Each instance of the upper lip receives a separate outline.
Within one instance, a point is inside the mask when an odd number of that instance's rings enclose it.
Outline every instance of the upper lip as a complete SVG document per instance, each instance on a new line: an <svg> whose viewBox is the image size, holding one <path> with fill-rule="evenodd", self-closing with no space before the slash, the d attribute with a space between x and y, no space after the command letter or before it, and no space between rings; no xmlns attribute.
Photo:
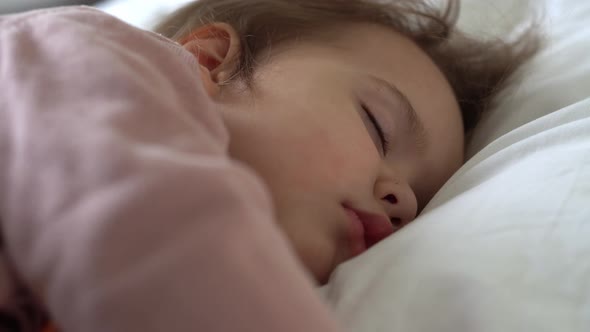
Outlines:
<svg viewBox="0 0 590 332"><path fill-rule="evenodd" d="M364 238L367 249L395 232L395 228L389 219L389 218L383 215L364 211L344 204L344 208L354 212L360 220L364 229Z"/></svg>

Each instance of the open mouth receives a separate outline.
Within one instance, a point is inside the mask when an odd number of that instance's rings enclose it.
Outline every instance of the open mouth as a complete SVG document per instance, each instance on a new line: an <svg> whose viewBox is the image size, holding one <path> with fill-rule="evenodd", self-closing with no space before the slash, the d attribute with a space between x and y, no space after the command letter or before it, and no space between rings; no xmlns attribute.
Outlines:
<svg viewBox="0 0 590 332"><path fill-rule="evenodd" d="M359 210L347 205L343 205L344 208L350 220L350 230L349 234L351 246L351 251L353 256L357 256L385 238L394 233L395 228L386 216L365 211Z"/></svg>

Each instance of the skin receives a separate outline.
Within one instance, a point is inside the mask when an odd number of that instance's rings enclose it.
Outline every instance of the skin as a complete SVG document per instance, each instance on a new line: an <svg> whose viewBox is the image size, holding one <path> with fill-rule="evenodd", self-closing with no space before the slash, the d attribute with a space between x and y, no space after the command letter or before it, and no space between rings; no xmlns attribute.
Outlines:
<svg viewBox="0 0 590 332"><path fill-rule="evenodd" d="M238 84L222 84L230 78L240 51L239 38L228 24L214 24L201 28L182 44L193 53L201 65L201 79L223 118L230 133L230 156L248 165L265 181L272 195L276 210L276 221L287 236L301 261L319 284L325 283L337 265L353 257L349 238L351 223L342 204L391 218L400 227L410 222L457 169L462 165L464 156L464 135L459 107L448 82L426 54L413 42L400 34L384 27L361 23L342 28L326 42L302 41L273 50L274 54L257 67L253 90L246 90ZM415 142L404 117L401 100L389 94L384 82L391 84L407 97L423 124L427 137L427 144ZM387 153L376 129L361 104L365 104L383 130L389 144Z"/></svg>

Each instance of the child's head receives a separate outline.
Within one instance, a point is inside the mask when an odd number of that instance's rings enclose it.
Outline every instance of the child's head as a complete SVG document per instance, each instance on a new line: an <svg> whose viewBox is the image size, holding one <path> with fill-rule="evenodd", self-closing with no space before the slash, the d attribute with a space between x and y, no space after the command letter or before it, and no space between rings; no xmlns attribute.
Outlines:
<svg viewBox="0 0 590 332"><path fill-rule="evenodd" d="M157 31L180 42L193 53L201 65L201 78L209 94L219 109L231 135L230 155L254 169L266 182L273 195L277 219L302 261L320 283L324 283L337 265L360 252L354 215L360 216L365 223L365 240L369 246L394 230L410 222L463 162L465 137L495 94L514 70L534 52L535 38L524 38L513 44L473 40L452 29L457 3L453 2L444 10L430 6L424 1L409 0L385 1L353 0L201 0L182 9L160 24ZM392 223L380 223L378 218L369 218L360 211L371 212Z"/></svg>

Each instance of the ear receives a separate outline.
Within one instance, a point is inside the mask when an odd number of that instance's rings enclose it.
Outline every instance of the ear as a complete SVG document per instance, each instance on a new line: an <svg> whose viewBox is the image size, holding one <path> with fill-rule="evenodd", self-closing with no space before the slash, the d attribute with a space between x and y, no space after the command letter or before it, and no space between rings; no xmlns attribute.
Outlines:
<svg viewBox="0 0 590 332"><path fill-rule="evenodd" d="M180 41L184 48L193 54L200 65L201 73L201 78L206 89L210 96L213 97L217 95L221 89L220 85L226 82L234 72L238 64L240 52L240 42L235 29L228 24L224 23L214 23L199 28Z"/></svg>

